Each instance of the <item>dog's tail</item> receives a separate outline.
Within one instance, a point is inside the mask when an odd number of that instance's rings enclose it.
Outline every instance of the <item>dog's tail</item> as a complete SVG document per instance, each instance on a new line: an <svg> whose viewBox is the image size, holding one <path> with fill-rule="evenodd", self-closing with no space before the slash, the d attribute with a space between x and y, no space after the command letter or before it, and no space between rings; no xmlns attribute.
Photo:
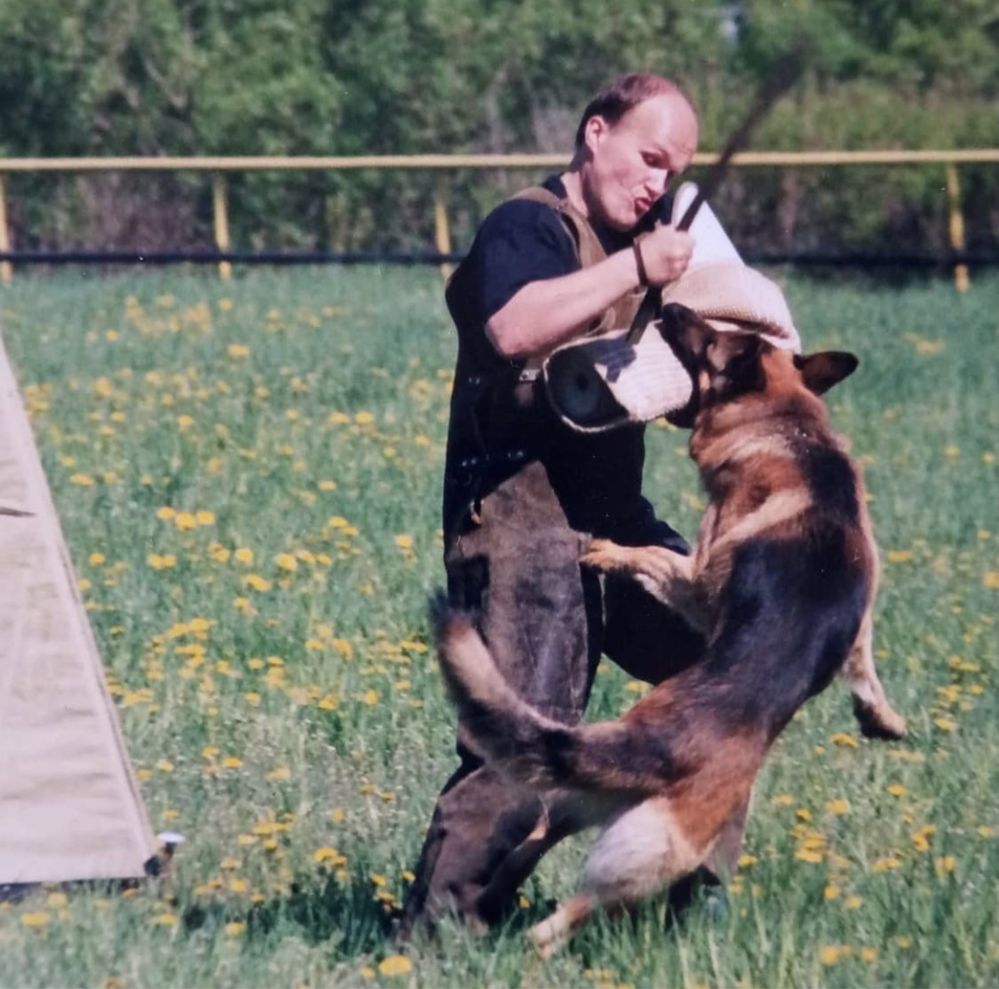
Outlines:
<svg viewBox="0 0 999 989"><path fill-rule="evenodd" d="M438 601L435 610L440 666L459 717L479 749L491 761L499 762L504 773L536 789L563 787L644 794L661 791L665 776L678 776L677 767L671 765L660 738L655 765L650 764L647 741L643 742L639 727L618 721L571 727L548 718L516 694L502 674L468 615Z"/></svg>

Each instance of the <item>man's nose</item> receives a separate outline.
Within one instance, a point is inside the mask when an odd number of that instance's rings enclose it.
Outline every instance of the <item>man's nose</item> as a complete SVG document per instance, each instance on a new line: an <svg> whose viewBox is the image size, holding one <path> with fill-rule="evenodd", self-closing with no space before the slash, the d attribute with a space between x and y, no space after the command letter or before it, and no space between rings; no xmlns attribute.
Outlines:
<svg viewBox="0 0 999 989"><path fill-rule="evenodd" d="M650 198L654 200L659 198L665 193L669 179L669 171L666 169L652 169L646 177L645 185Z"/></svg>

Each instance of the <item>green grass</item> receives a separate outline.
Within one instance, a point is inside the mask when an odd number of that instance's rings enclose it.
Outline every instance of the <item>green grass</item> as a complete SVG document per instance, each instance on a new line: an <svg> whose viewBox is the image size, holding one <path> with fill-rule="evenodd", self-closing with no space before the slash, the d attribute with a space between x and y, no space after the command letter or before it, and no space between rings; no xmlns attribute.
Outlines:
<svg viewBox="0 0 999 989"><path fill-rule="evenodd" d="M595 923L549 964L536 960L522 939L524 924L542 917L546 900L572 891L587 842L582 836L553 852L527 884L520 918L482 941L448 925L436 943L408 946L409 973L385 974L378 964L398 951L387 934L387 910L402 898L438 788L453 768L451 717L427 642L425 602L442 577L438 508L453 338L434 271L330 270L246 273L227 285L207 275L19 278L0 294L0 312L154 826L187 835L170 880L125 897L105 890L72 892L65 904L48 889L0 909L1 982L22 985L261 986L400 985L760 986L993 985L999 982L999 674L995 622L999 577L996 441L999 280L981 276L963 298L944 282L892 287L788 278L787 291L808 348L849 347L862 357L860 372L829 395L834 420L864 464L884 566L875 639L883 680L912 727L909 741L888 745L859 741L845 691L836 684L805 708L778 743L759 781L741 869L724 918L699 907L667 930L662 904L652 903L633 920ZM652 427L646 487L664 517L692 536L702 502L681 432ZM592 714L612 716L636 697L635 685L608 664L598 676Z"/></svg>

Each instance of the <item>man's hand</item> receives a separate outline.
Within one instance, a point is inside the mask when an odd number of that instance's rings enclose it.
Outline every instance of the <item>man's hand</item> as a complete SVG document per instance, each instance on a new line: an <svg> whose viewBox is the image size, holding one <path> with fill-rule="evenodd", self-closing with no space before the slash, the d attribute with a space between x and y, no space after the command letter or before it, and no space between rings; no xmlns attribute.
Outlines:
<svg viewBox="0 0 999 989"><path fill-rule="evenodd" d="M695 242L689 232L676 230L673 226L657 225L652 232L637 241L636 250L640 252L645 279L651 285L660 286L677 279L684 273L690 260Z"/></svg>

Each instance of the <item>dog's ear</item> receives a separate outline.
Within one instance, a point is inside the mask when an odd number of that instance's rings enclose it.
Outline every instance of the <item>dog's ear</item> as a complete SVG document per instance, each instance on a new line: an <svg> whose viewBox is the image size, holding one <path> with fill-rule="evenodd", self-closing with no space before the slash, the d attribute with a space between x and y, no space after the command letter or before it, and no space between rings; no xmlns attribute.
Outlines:
<svg viewBox="0 0 999 989"><path fill-rule="evenodd" d="M859 359L853 354L848 352L831 351L805 355L794 355L794 365L801 373L803 382L808 389L817 395L821 395L851 374L859 364Z"/></svg>

